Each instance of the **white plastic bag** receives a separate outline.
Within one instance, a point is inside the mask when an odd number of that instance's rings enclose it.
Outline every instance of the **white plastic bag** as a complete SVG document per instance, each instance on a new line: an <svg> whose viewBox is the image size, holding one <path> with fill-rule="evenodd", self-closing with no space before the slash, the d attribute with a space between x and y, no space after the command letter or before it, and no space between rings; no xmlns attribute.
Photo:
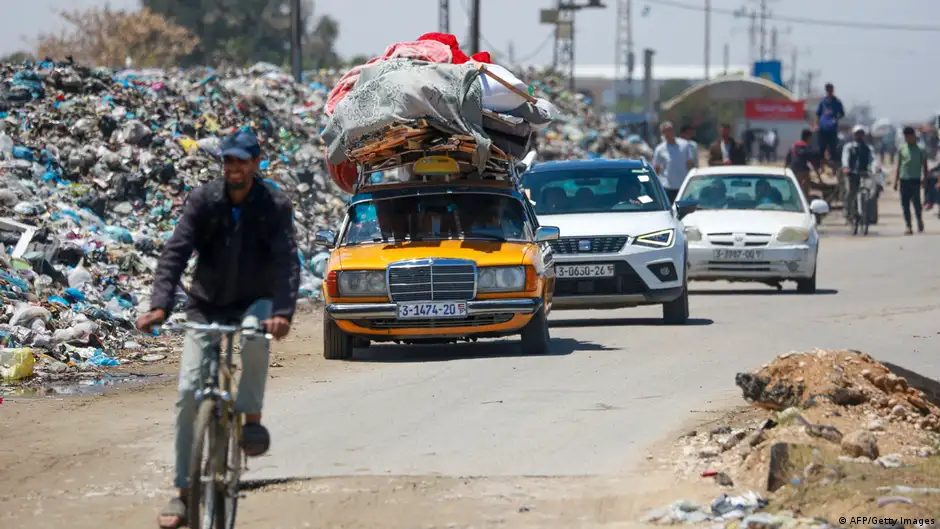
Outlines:
<svg viewBox="0 0 940 529"><path fill-rule="evenodd" d="M81 288L83 285L92 281L92 275L83 267L84 261L83 257L73 270L69 273L68 278L69 288Z"/></svg>
<svg viewBox="0 0 940 529"><path fill-rule="evenodd" d="M480 75L483 90L482 103L484 108L497 112L506 112L517 108L527 102L524 98L490 77L482 71ZM528 93L528 86L507 69L495 64L487 64L486 69L524 93Z"/></svg>

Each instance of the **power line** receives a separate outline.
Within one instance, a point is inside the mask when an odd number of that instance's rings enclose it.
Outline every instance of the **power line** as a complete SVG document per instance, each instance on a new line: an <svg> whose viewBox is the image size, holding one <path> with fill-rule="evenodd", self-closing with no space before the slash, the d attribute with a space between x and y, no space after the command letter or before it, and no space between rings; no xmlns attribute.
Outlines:
<svg viewBox="0 0 940 529"><path fill-rule="evenodd" d="M859 22L850 22L835 20L824 20L813 18L773 15L767 17L780 22L796 24L832 27L840 27L856 29L883 30L909 31L916 32L940 32L940 26L934 26ZM702 6L684 3L671 0L645 0L645 3L701 12L706 11ZM733 16L739 19L741 11L711 7L711 13Z"/></svg>

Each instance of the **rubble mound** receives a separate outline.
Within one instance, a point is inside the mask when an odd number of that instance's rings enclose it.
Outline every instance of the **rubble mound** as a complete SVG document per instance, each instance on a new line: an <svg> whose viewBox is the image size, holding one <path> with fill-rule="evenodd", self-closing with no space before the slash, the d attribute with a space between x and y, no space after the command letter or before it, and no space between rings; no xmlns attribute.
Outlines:
<svg viewBox="0 0 940 529"><path fill-rule="evenodd" d="M813 351L781 354L772 362L751 373L738 373L734 380L749 403L762 408L780 410L795 406L811 406L822 398L840 406L858 406L866 404L887 420L909 422L925 430L940 432L940 410L922 389L913 387L908 380L894 373L890 369L867 354L849 350L835 351L817 349Z"/></svg>

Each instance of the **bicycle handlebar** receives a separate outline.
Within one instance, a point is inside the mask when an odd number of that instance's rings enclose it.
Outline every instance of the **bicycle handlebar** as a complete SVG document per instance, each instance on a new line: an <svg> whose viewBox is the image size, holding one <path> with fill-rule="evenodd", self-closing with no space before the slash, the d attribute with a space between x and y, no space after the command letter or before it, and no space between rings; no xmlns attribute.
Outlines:
<svg viewBox="0 0 940 529"><path fill-rule="evenodd" d="M274 340L271 334L264 332L263 328L249 326L233 325L207 324L184 322L186 323L165 323L159 329L169 332L191 330L215 334L226 335L240 333L245 337L258 336L262 336L268 340Z"/></svg>

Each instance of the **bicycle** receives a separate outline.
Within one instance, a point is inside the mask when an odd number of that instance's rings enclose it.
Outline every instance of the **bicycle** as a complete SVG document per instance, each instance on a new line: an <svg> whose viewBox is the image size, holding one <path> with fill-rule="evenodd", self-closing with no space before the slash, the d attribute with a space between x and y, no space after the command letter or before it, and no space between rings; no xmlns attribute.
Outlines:
<svg viewBox="0 0 940 529"><path fill-rule="evenodd" d="M162 329L169 332L190 330L215 334L221 337L219 346L208 361L209 366L201 389L196 392L196 399L200 402L194 429L194 437L190 462L188 509L187 518L190 529L234 529L238 501L240 477L247 468L247 457L242 448L243 415L234 411L233 378L235 370L233 362L235 334L240 334L243 339L264 338L271 341L272 337L259 328L213 324L182 323L162 325ZM223 341L225 351L224 362L222 356Z"/></svg>
<svg viewBox="0 0 940 529"><path fill-rule="evenodd" d="M856 207L852 220L852 234L857 235L861 227L864 236L869 234L869 227L872 216L872 210L875 192L875 180L867 173L860 173L858 190L855 197Z"/></svg>

